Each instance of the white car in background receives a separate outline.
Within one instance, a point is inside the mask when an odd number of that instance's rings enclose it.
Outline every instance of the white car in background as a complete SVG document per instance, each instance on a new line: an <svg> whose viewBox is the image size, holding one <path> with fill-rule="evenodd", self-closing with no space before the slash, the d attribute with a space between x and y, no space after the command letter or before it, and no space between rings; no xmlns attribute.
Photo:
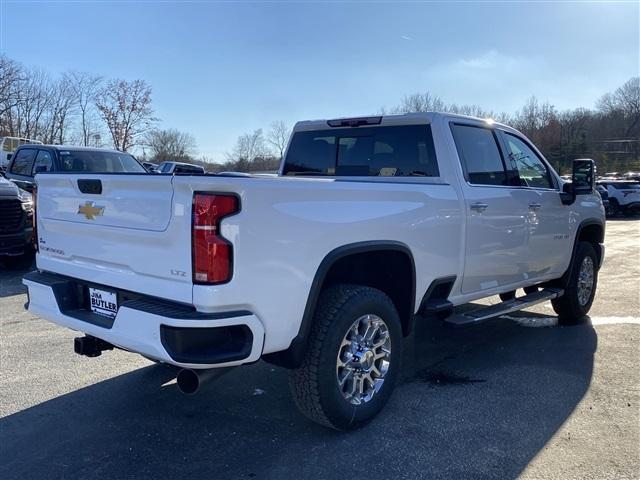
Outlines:
<svg viewBox="0 0 640 480"><path fill-rule="evenodd" d="M640 213L640 182L630 181L604 180L597 183L607 189L611 209L614 214L618 213L627 216L638 214Z"/></svg>
<svg viewBox="0 0 640 480"><path fill-rule="evenodd" d="M8 165L13 153L19 146L27 144L42 144L42 142L36 140L18 137L6 137L0 137L0 170L5 170Z"/></svg>

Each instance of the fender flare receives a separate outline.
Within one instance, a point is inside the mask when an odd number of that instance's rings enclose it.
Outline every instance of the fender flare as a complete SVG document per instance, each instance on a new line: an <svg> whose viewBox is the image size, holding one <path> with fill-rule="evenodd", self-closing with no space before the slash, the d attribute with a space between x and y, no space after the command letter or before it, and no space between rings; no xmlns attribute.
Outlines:
<svg viewBox="0 0 640 480"><path fill-rule="evenodd" d="M290 346L285 350L264 355L263 359L268 362L288 368L297 368L302 361L313 321L314 312L327 275L333 265L340 259L356 254L378 251L396 251L407 255L410 261L412 273L411 302L410 313L412 317L415 306L416 276L415 262L411 251L406 244L392 240L382 240L378 241L365 241L348 244L338 247L326 254L317 269L308 294L307 300L298 333L291 342Z"/></svg>
<svg viewBox="0 0 640 480"><path fill-rule="evenodd" d="M577 249L581 232L587 227L594 225L600 227L602 231L602 237L598 243L600 244L604 241L605 227L604 223L596 219L586 219L581 222L576 230L572 251L571 258L568 268L558 280L550 283L559 284L562 288L566 288L568 282L571 277L573 266L573 262ZM603 253L601 248L597 247L596 252L599 257L599 267L602 263L602 257Z"/></svg>

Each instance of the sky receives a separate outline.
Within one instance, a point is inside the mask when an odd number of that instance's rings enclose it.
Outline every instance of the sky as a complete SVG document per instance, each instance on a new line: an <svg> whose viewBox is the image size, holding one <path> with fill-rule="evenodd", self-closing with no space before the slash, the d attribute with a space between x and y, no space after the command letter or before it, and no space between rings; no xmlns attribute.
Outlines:
<svg viewBox="0 0 640 480"><path fill-rule="evenodd" d="M175 128L195 135L200 154L219 162L232 149L238 136L281 120L292 126L297 120L367 115L398 104L404 95L428 91L449 103L477 104L488 110L511 113L520 108L531 94L560 108L593 107L598 98L640 73L640 2L461 2L285 1L253 2L175 1L62 1L0 0L0 51L28 66L41 68L55 75L70 70L90 72L107 78L144 79L153 87L153 105L162 128Z"/></svg>

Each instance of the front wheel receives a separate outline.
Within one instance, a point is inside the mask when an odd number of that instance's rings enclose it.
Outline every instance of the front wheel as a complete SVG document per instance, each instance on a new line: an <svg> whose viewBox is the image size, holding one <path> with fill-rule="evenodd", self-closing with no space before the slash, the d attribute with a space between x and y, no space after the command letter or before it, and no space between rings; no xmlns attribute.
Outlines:
<svg viewBox="0 0 640 480"><path fill-rule="evenodd" d="M578 246L572 262L571 274L563 296L556 299L552 300L552 305L559 318L559 323L565 325L570 325L577 324L589 311L593 302L597 286L598 264L598 259L594 248L589 242L580 242Z"/></svg>
<svg viewBox="0 0 640 480"><path fill-rule="evenodd" d="M366 424L384 407L394 388L399 373L402 354L402 331L398 313L393 303L387 295L377 289L355 285L335 285L322 293L317 307L306 353L301 366L290 373L290 386L294 401L303 414L317 423L340 430L349 430Z"/></svg>

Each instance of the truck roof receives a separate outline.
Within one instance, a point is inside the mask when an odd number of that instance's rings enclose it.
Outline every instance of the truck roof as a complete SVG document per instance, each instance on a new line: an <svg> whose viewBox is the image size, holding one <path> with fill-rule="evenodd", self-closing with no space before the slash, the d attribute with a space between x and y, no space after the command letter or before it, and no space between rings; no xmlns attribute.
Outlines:
<svg viewBox="0 0 640 480"><path fill-rule="evenodd" d="M440 112L417 112L413 113L386 115L375 115L363 117L344 117L333 119L321 119L301 121L297 122L294 127L294 131L326 129L328 127L353 127L369 125L373 126L378 125L390 126L401 125L427 124L432 123L438 118L446 117L451 119L470 120L477 122L482 122L500 126L509 129L513 128L490 119L450 113Z"/></svg>
<svg viewBox="0 0 640 480"><path fill-rule="evenodd" d="M75 145L62 145L40 144L25 144L20 146L20 148L30 147L33 148L47 148L54 149L60 151L96 151L116 153L130 153L128 152L122 152L114 149L99 147L95 147Z"/></svg>

